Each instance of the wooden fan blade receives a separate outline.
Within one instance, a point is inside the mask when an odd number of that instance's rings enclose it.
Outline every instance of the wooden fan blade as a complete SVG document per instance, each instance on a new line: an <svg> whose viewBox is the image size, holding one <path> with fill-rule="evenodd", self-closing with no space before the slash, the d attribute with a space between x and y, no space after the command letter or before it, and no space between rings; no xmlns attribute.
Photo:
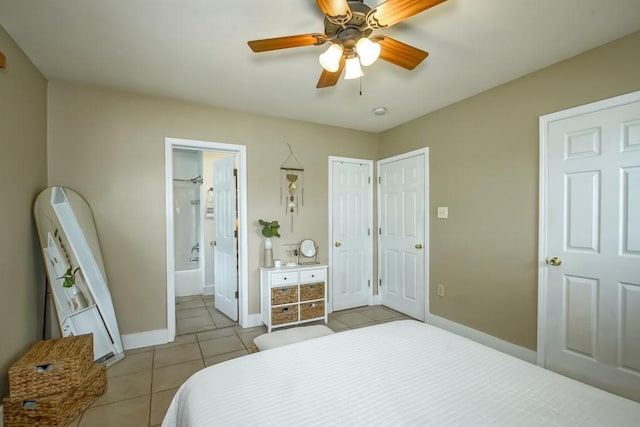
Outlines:
<svg viewBox="0 0 640 427"><path fill-rule="evenodd" d="M317 0L318 5L322 11L330 21L337 24L346 23L351 18L352 14L351 10L346 0Z"/></svg>
<svg viewBox="0 0 640 427"><path fill-rule="evenodd" d="M255 52L261 52L282 49L323 44L326 40L326 36L323 34L312 33L314 34L309 34L289 36L257 40L249 41L248 44L251 49Z"/></svg>
<svg viewBox="0 0 640 427"><path fill-rule="evenodd" d="M367 21L372 28L377 29L391 26L395 24L443 2L447 0L387 0L374 8L370 11L367 17Z"/></svg>
<svg viewBox="0 0 640 427"><path fill-rule="evenodd" d="M376 38L376 41L380 44L381 48L380 58L391 63L412 71L415 68L428 56L427 52L385 36L381 36Z"/></svg>
<svg viewBox="0 0 640 427"><path fill-rule="evenodd" d="M337 82L341 75L345 66L346 60L345 56L343 55L340 60L338 70L335 72L330 72L323 69L323 71L317 84L316 88L322 88L334 86Z"/></svg>

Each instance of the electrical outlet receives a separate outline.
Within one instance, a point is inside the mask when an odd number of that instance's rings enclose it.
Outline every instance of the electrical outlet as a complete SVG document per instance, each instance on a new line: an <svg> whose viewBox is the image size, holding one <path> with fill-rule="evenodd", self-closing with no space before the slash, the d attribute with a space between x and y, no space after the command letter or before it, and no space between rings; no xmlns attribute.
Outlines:
<svg viewBox="0 0 640 427"><path fill-rule="evenodd" d="M437 284L437 296L442 297L446 296L445 295L445 286L442 284Z"/></svg>

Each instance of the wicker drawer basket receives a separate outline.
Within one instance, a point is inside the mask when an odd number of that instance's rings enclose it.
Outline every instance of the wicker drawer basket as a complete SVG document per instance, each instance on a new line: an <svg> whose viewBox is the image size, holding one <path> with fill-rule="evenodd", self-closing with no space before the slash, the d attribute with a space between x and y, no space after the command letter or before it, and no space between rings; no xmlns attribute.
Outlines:
<svg viewBox="0 0 640 427"><path fill-rule="evenodd" d="M288 287L279 287L271 289L271 305L277 305L294 303L298 301L298 286L290 286Z"/></svg>
<svg viewBox="0 0 640 427"><path fill-rule="evenodd" d="M102 364L96 364L91 366L80 387L71 389L64 392L48 396L31 398L10 396L3 400L4 422L4 427L31 426L65 426L87 408L101 395L105 392L107 384L106 366Z"/></svg>
<svg viewBox="0 0 640 427"><path fill-rule="evenodd" d="M324 282L319 282L315 283L305 284L300 286L300 300L305 301L324 298Z"/></svg>
<svg viewBox="0 0 640 427"><path fill-rule="evenodd" d="M276 307L271 308L271 321L272 325L282 324L292 322L298 321L298 307L297 303L292 305Z"/></svg>
<svg viewBox="0 0 640 427"><path fill-rule="evenodd" d="M325 313L324 306L324 301L314 301L316 302L301 303L300 308L300 320L307 320L317 318L324 317Z"/></svg>
<svg viewBox="0 0 640 427"><path fill-rule="evenodd" d="M37 397L52 395L67 391L71 388L78 389L93 365L93 338L92 334L81 335L41 341L33 345L30 350L10 367L8 372L9 382L9 392L11 397L18 398L22 397L31 399Z"/></svg>

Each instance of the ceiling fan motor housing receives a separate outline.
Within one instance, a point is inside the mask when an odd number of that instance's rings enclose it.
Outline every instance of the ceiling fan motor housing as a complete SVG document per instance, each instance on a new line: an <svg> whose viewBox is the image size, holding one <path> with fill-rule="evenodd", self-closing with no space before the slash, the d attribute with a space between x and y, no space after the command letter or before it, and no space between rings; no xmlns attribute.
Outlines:
<svg viewBox="0 0 640 427"><path fill-rule="evenodd" d="M329 41L342 45L345 51L353 50L357 41L363 37L368 37L373 31L367 24L367 15L371 8L362 2L362 0L356 1L347 1L351 10L352 16L346 23L341 24L330 21L330 18L325 16L325 33Z"/></svg>

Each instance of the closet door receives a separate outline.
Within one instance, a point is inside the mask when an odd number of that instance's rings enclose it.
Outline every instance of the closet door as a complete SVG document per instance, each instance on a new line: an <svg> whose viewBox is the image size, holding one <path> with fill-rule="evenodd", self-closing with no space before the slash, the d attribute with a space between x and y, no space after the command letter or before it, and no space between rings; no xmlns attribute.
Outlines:
<svg viewBox="0 0 640 427"><path fill-rule="evenodd" d="M330 279L332 306L332 310L341 310L370 304L372 296L372 245L373 241L372 218L372 174L373 162L366 160L330 157L330 239Z"/></svg>
<svg viewBox="0 0 640 427"><path fill-rule="evenodd" d="M378 166L378 222L379 226L378 257L379 290L382 305L386 306L420 320L425 320L428 284L427 263L428 255L427 232L427 180L428 150L423 149L379 161Z"/></svg>

